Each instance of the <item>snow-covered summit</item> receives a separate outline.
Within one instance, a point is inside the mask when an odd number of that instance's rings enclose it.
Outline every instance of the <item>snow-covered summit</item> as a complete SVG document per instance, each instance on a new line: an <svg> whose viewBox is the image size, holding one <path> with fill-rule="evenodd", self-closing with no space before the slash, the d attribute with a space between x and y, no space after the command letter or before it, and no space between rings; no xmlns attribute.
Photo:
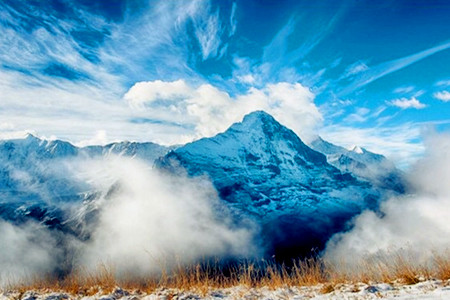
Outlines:
<svg viewBox="0 0 450 300"><path fill-rule="evenodd" d="M263 226L264 234L273 238L273 231L283 231L282 239L275 241L269 239L268 244L284 245L283 249L296 249L300 252L319 246L331 234L341 228L343 223L366 206L378 201L379 195L370 185L359 181L349 174L345 174L328 163L325 156L309 147L291 130L282 125L266 112L257 111L248 115L240 122L233 124L228 130L213 137L199 140L176 149L157 161L156 166L177 173L181 166L191 176L209 176L222 199L239 214L250 216Z"/></svg>
<svg viewBox="0 0 450 300"><path fill-rule="evenodd" d="M365 149L360 147L356 145L352 146L354 147L351 147L350 151L354 152L358 154L362 154L367 151Z"/></svg>
<svg viewBox="0 0 450 300"><path fill-rule="evenodd" d="M368 181L382 188L399 192L404 192L404 185L401 172L396 168L394 164L382 155L371 152L366 149L356 145L347 149L333 144L324 140L320 136L311 143L312 148L326 155L328 163L334 166L343 172L348 172L362 180Z"/></svg>
<svg viewBox="0 0 450 300"><path fill-rule="evenodd" d="M340 187L355 180L349 175L344 177L336 168L328 164L324 155L311 149L291 130L278 123L273 117L263 111L257 111L244 117L243 121L232 125L228 130L211 138L206 138L190 143L171 152L157 163L165 169L173 165L174 161L186 168L190 175L208 174L224 198L235 203L238 197L240 202L268 202L287 199L285 194L286 190L310 190L314 188L323 189Z"/></svg>

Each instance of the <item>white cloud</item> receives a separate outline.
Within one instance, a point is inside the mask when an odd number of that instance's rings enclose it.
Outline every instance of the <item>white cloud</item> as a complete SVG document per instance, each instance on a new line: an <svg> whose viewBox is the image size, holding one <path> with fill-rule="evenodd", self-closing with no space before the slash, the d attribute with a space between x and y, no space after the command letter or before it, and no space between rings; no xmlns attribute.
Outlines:
<svg viewBox="0 0 450 300"><path fill-rule="evenodd" d="M87 269L94 269L101 263L111 263L118 275L129 275L141 276L150 272L157 272L164 268L168 271L178 265L191 264L203 259L229 257L248 258L258 254L258 246L255 241L256 226L247 219L238 224L233 223L226 207L222 205L212 184L204 178L175 177L165 173L161 173L141 161L120 157L114 157L102 160L87 162L80 166L83 179L90 183L104 195L108 195L112 185L119 183L120 187L116 193L97 200L97 204L100 210L98 223L93 230L91 239L80 248L81 264Z"/></svg>
<svg viewBox="0 0 450 300"><path fill-rule="evenodd" d="M43 226L32 222L17 226L0 219L0 234L1 238L0 249L0 286L3 287L7 284L22 282L53 271L62 255L62 251L58 245L55 237Z"/></svg>
<svg viewBox="0 0 450 300"><path fill-rule="evenodd" d="M131 106L141 107L145 104L149 104L158 100L165 101L176 100L180 98L185 98L190 96L193 91L183 80L179 80L171 82L166 82L159 80L154 81L140 82L133 85L133 87L124 95L124 99L128 101Z"/></svg>
<svg viewBox="0 0 450 300"><path fill-rule="evenodd" d="M251 85L252 84L256 82L256 80L254 76L255 75L249 74L248 74L241 76L237 76L237 78L240 82Z"/></svg>
<svg viewBox="0 0 450 300"><path fill-rule="evenodd" d="M125 95L125 99L132 105L137 102L141 107L145 107L147 111L164 118L168 121L176 119L184 126L196 128L193 133L195 137L211 136L226 129L233 123L241 120L244 115L256 110L264 110L271 114L282 123L292 129L303 138L308 139L314 129L322 120L322 116L314 103L314 94L308 89L298 83L294 84L284 83L270 84L261 89L251 88L245 93L232 97L227 93L209 84L204 84L195 88L187 85L184 81L179 80L172 82L164 82L158 81L136 83ZM162 101L155 101L157 99Z"/></svg>
<svg viewBox="0 0 450 300"><path fill-rule="evenodd" d="M172 267L182 266L210 259L249 258L257 257L262 252L257 235L259 229L257 225L247 218L233 219L230 211L220 200L211 182L204 178L189 178L180 174L176 176L154 169L149 165L136 159L116 156L91 160L75 159L58 161L54 166L47 166L52 170L70 177L87 188L96 191L96 197L91 203L94 207L80 203L55 205L70 219L79 220L79 229L90 235L89 239L82 241L73 237L71 233L53 230L31 221L23 224L14 224L0 220L0 289L9 284L24 283L44 275L58 275L61 270L78 272L95 271L101 263L114 271L117 276L124 275L128 278L146 275L152 272L170 271ZM27 181L28 173L22 172L14 175L22 177L20 182ZM94 218L83 218L85 212L93 214ZM112 192L111 187L119 187Z"/></svg>
<svg viewBox="0 0 450 300"><path fill-rule="evenodd" d="M30 130L21 130L17 131L13 130L14 131L0 131L0 140L19 139L25 138L27 135L31 133L31 134L35 135L36 133Z"/></svg>
<svg viewBox="0 0 450 300"><path fill-rule="evenodd" d="M440 91L442 92L437 92L432 95L437 99L445 102L449 102L450 100L450 92L448 91Z"/></svg>
<svg viewBox="0 0 450 300"><path fill-rule="evenodd" d="M0 125L0 132L3 131L10 131L14 129L15 128L14 124L7 122L1 122Z"/></svg>
<svg viewBox="0 0 450 300"><path fill-rule="evenodd" d="M87 146L90 145L106 145L109 141L107 137L107 132L104 130L98 130L92 138L85 140L80 141L75 144L76 146L81 147Z"/></svg>
<svg viewBox="0 0 450 300"><path fill-rule="evenodd" d="M214 57L217 56L218 50L221 44L220 34L222 30L219 19L219 10L215 14L209 15L206 21L195 23L195 31L196 35L201 47L203 60L205 60L210 57Z"/></svg>
<svg viewBox="0 0 450 300"><path fill-rule="evenodd" d="M396 99L389 102L389 104L398 107L402 109L407 109L411 108L418 109L422 109L426 107L426 105L422 103L414 97L413 97L409 99L405 98Z"/></svg>
<svg viewBox="0 0 450 300"><path fill-rule="evenodd" d="M161 118L156 114L150 114L145 111L133 109L119 97L109 91L80 82L69 82L61 79L45 84L16 72L0 72L0 88L2 92L0 96L0 120L4 123L14 124L14 129L9 130L5 128L0 131L0 138L4 139L24 136L28 131L41 136L55 136L75 143L98 142L98 139L92 139L99 131L103 130L109 134L101 142L110 142L120 140L151 141L163 144L171 144L189 141L185 136L192 134L185 128L180 128L173 124L166 124L159 122ZM150 122L134 122L133 120L148 119L151 117Z"/></svg>

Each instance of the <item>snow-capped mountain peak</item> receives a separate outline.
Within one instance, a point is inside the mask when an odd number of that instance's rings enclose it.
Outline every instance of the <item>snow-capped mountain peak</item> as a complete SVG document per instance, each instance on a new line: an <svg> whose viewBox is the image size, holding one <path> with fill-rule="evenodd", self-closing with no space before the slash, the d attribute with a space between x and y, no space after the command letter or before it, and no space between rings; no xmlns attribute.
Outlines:
<svg viewBox="0 0 450 300"><path fill-rule="evenodd" d="M316 193L322 194L326 191L336 190L355 184L355 180L350 174L344 175L334 167L328 164L324 155L310 148L291 130L285 127L268 114L262 111L257 111L245 116L242 122L235 123L226 131L211 138L204 138L181 147L171 152L163 158L157 161L158 168L172 169L176 166L183 166L191 176L206 174L211 178L223 199L245 205L255 213L264 214L275 209L277 200L284 202L289 200L291 204L305 197L310 197Z"/></svg>
<svg viewBox="0 0 450 300"><path fill-rule="evenodd" d="M350 152L351 151L358 154L363 154L365 151L366 150L356 145L354 145L354 146L350 148Z"/></svg>

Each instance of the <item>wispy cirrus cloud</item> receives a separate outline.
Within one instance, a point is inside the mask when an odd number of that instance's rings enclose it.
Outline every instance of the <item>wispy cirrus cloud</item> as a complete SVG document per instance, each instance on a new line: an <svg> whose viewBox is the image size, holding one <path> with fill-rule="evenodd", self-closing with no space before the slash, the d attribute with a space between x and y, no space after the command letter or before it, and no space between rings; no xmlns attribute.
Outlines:
<svg viewBox="0 0 450 300"><path fill-rule="evenodd" d="M193 80L202 80L202 76L195 69L195 61L222 56L226 51L226 45L222 44L221 36L228 36L228 30L235 31L236 22L234 18L232 27L222 25L218 9L214 12L209 0L196 0L194 1L157 1L148 6L143 5L139 11L125 10L122 22L113 23L98 15L93 14L72 5L67 6L67 12L61 17L55 17L56 12L50 8L46 9L35 7L30 3L22 6L1 4L2 14L0 45L0 60L4 66L31 76L46 76L48 81L55 77L88 81L98 86L115 87L118 94L122 93L130 84L146 79L172 79L189 77ZM193 51L191 46L194 41L198 43L200 51ZM195 29L190 35L190 24Z"/></svg>
<svg viewBox="0 0 450 300"><path fill-rule="evenodd" d="M149 140L166 144L183 142L222 130L238 117L228 116L230 110L238 116L253 109L266 109L298 132L302 132L293 115L297 110L321 107L311 124L318 124L325 118L325 123L353 127L390 125L396 115L401 114L406 119L427 104L427 118L419 116L424 121L433 119L432 109L440 103L430 101L422 89L426 85L406 75L407 80L395 82L384 91L377 84L367 90L363 87L376 80L450 47L449 41L405 57L389 60L406 49L386 55L367 50L360 52L347 37L362 30L345 22L355 7L340 4L336 10L304 7L300 4L280 10L275 23L282 25L272 33L260 32L246 33L246 22L267 21L259 19L272 13L267 6L258 4L248 6L236 1L216 2L212 0L142 1L136 6L126 4L118 22L76 3L62 2L68 8L61 14L48 2L24 2L19 5L7 0L0 3L0 121L0 134L22 133L28 130L47 136L55 135L77 142L111 141L120 139ZM434 97L443 101L448 97L449 76L443 71L432 79ZM294 93L311 95L310 101L296 100ZM264 10L262 14L253 14L253 7ZM274 103L283 103L278 112ZM377 65L371 65L371 61L385 61ZM442 114L436 114L438 121L442 121ZM343 27L349 36L341 35ZM375 39L373 43L381 43L383 39ZM242 49L247 42L251 49ZM382 100L397 98L387 103ZM213 129L206 128L209 121Z"/></svg>
<svg viewBox="0 0 450 300"><path fill-rule="evenodd" d="M94 47L87 49L75 37L77 32L90 32L109 31L109 24L97 16L91 15L86 12L80 17L74 15L66 18L57 18L45 10L37 10L30 4L26 3L18 8L0 4L4 18L0 25L2 32L0 39L0 60L2 64L2 69L17 71L25 76L32 76L42 80L56 77L77 80L91 81L93 83L110 83L115 80L115 76L110 74L104 67L95 62L98 58L98 49Z"/></svg>
<svg viewBox="0 0 450 300"><path fill-rule="evenodd" d="M236 2L233 2L231 11L229 23L230 23L230 28L229 35L230 37L234 35L236 31L237 28L237 24L236 13L237 6Z"/></svg>
<svg viewBox="0 0 450 300"><path fill-rule="evenodd" d="M208 1L208 4L202 7L199 14L198 14L192 19L193 21L195 34L200 46L203 60L223 55L225 51L218 51L223 47L221 37L226 29L222 25L219 16L219 12L218 8L215 12L211 13L211 9ZM233 17L234 12L232 9L231 17ZM235 30L232 26L230 33ZM232 25L236 27L236 24Z"/></svg>
<svg viewBox="0 0 450 300"><path fill-rule="evenodd" d="M413 86L403 86L399 87L393 90L393 93L401 94L405 94L413 92L415 89L415 87Z"/></svg>
<svg viewBox="0 0 450 300"><path fill-rule="evenodd" d="M356 112L349 115L344 119L344 121L349 122L365 122L369 116L368 115L370 112L370 110L364 107L362 107L356 109Z"/></svg>
<svg viewBox="0 0 450 300"><path fill-rule="evenodd" d="M326 67L319 70L304 70L300 71L295 65L300 62L309 54L331 33L346 11L347 7L343 4L340 8L326 19L315 20L316 30L311 30L301 25L309 21L306 15L300 16L293 14L275 35L268 44L263 47L263 52L261 58L253 59L238 57L234 60L235 66L233 73L233 79L245 79L239 82L247 86L261 87L270 82L301 82L306 85L311 86L319 82L326 70ZM296 38L297 34L305 36L300 42ZM238 59L239 63L235 63Z"/></svg>
<svg viewBox="0 0 450 300"><path fill-rule="evenodd" d="M347 67L342 77L342 78L346 78L354 75L365 71L369 69L369 68L365 62L359 61Z"/></svg>
<svg viewBox="0 0 450 300"><path fill-rule="evenodd" d="M214 24L215 16L208 16L209 1L195 0L197 1L157 1L149 7L136 13L128 12L124 17L124 21L115 27L111 34L111 38L106 41L101 53L102 61L121 74L127 85L146 79L173 79L181 77L189 77L196 81L200 76L190 65L191 56L205 55L209 56L214 49L212 46L217 44L215 36L209 36L215 40L208 48L200 53L190 52L189 43L192 36L187 34L187 26L190 22L194 22L198 28L197 31L204 29L205 40L208 34L215 30ZM192 37L197 38L201 33Z"/></svg>
<svg viewBox="0 0 450 300"><path fill-rule="evenodd" d="M187 78L193 82L203 82L202 76L191 67L192 54L202 59L202 52L212 58L215 54L215 46L198 53L190 51L189 45L197 38L187 34L188 24L194 23L207 29L205 39L212 37L216 33L214 26L221 27L217 14L212 14L209 1L158 1L138 11L127 10L120 23L113 23L100 16L69 5L64 15L59 17L52 7L34 7L31 2L19 6L0 3L2 19L0 26L2 33L0 37L0 118L5 125L0 128L0 136L11 137L29 131L45 136L55 135L76 142L91 140L150 140L165 144L178 143L192 137L192 131L187 128L131 108L122 98L129 86L142 79ZM133 120L150 120L155 117L152 122L136 122ZM84 37L80 41L77 37L78 33ZM223 30L219 34L229 34Z"/></svg>
<svg viewBox="0 0 450 300"><path fill-rule="evenodd" d="M412 64L428 57L436 53L446 50L450 48L450 41L446 42L430 48L408 56L393 60L385 62L375 66L370 67L364 71L358 72L353 81L338 92L338 96L344 96L351 93L376 80L394 72L402 69Z"/></svg>

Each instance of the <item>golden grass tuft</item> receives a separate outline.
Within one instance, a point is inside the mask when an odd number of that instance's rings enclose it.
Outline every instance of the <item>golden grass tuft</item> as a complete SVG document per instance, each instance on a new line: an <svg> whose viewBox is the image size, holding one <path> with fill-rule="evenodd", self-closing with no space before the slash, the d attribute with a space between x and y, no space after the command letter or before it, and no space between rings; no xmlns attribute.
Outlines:
<svg viewBox="0 0 450 300"><path fill-rule="evenodd" d="M341 283L355 284L359 282L363 282L368 284L376 282L414 284L420 281L433 278L445 281L450 279L450 255L435 256L432 263L425 265L418 265L406 256L398 254L389 256L368 259L360 264L358 268L350 270L331 265L320 258L311 258L293 261L290 266L262 260L257 262L245 261L224 267L217 261L213 263L201 263L190 265L179 264L170 270L164 270L157 275L139 276L127 275L117 276L114 268L104 265L99 265L95 271L78 270L61 279L48 276L33 279L28 283L10 285L6 289L21 293L32 290L39 292L60 292L82 296L90 296L98 293L111 294L123 291L132 294L150 293L163 289L170 289L194 292L200 295L206 295L213 290L239 286L251 288L262 288L276 289L286 287L322 285L321 293L330 293Z"/></svg>
<svg viewBox="0 0 450 300"><path fill-rule="evenodd" d="M321 288L320 292L323 294L327 294L333 292L335 289L333 285L331 284L326 284Z"/></svg>
<svg viewBox="0 0 450 300"><path fill-rule="evenodd" d="M436 278L441 280L443 281L450 280L450 260L447 255L447 257L442 255L437 255L437 253L434 257L434 263L436 267L436 275L435 273Z"/></svg>

